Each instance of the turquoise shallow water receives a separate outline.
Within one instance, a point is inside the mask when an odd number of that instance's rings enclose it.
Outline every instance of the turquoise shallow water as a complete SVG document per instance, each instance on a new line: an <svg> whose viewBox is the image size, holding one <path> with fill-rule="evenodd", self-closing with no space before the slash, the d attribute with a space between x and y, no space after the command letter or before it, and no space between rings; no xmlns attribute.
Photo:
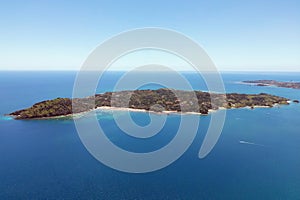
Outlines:
<svg viewBox="0 0 300 200"><path fill-rule="evenodd" d="M0 120L13 120L13 118L9 116L2 116L1 115Z"/></svg>
<svg viewBox="0 0 300 200"><path fill-rule="evenodd" d="M0 116L0 199L151 199L300 199L300 131L300 104L270 108L244 109L236 109L228 110L225 124L221 137L212 152L204 159L198 159L198 152L210 121L210 116L201 116L198 133L193 143L185 154L178 160L166 168L149 174L129 174L116 171L109 168L100 163L89 154L82 144L76 132L73 122L68 120L40 120L16 121L2 115L6 113L29 106L36 102L47 99L59 97L70 97L76 72L0 72L0 89L1 95ZM146 152L161 148L171 140L176 132L180 119L179 115L169 115L165 126L161 132L151 139L145 140L135 139L123 133L116 125L110 112L102 112L98 114L99 123L105 127L107 135L113 143L127 150L138 152ZM236 84L237 81L260 79L291 80L300 81L300 73L224 73L223 77L227 92L259 93L263 92L287 97L293 99L300 99L300 90L270 87L260 87ZM99 92L109 91L121 73L108 73L104 79L105 85ZM205 84L199 77L189 73L184 73L195 89L206 90ZM149 114L134 112L132 116L136 123L143 125L149 123ZM149 85L144 88L157 88L157 85ZM252 144L241 144L240 141L245 141Z"/></svg>

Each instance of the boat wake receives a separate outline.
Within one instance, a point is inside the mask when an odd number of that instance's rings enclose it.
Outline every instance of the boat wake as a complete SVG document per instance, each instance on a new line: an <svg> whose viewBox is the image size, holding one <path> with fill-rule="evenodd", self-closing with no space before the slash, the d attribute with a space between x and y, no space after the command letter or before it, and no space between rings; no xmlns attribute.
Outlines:
<svg viewBox="0 0 300 200"><path fill-rule="evenodd" d="M238 142L241 144L251 145L258 146L265 147L265 145L254 143L241 140Z"/></svg>

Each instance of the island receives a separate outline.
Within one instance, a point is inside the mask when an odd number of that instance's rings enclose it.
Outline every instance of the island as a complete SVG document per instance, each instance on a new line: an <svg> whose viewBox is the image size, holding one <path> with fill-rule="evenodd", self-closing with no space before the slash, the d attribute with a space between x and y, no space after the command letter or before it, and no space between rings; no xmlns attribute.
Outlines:
<svg viewBox="0 0 300 200"><path fill-rule="evenodd" d="M223 94L198 91L189 91L177 90L162 88L164 89L150 90L120 91L114 92L108 92L89 97L72 99L68 98L57 98L52 100L48 100L37 103L28 108L16 111L8 114L16 119L47 119L55 117L56 118L70 116L72 117L75 114L87 112L101 108L121 108L125 109L149 111L160 113L168 113L172 112L177 113L193 113L206 115L211 111L221 109L241 108L246 107L252 108L259 107L272 107L275 105L288 105L290 100L286 98L263 93L257 94L243 94L233 93ZM196 102L191 100L191 99L196 96ZM112 97L115 102L111 105ZM213 104L210 98L214 99ZM129 98L129 103L125 100ZM72 105L77 105L73 108L72 110Z"/></svg>
<svg viewBox="0 0 300 200"><path fill-rule="evenodd" d="M285 88L300 89L300 82L284 82L272 80L250 80L246 81L243 81L243 83L259 86L273 86Z"/></svg>

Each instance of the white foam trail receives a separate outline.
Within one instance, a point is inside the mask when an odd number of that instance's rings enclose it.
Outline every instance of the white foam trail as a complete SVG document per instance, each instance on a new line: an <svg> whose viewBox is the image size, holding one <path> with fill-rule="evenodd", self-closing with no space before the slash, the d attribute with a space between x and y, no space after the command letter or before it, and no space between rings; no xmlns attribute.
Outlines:
<svg viewBox="0 0 300 200"><path fill-rule="evenodd" d="M256 146L260 146L265 147L265 145L254 143L241 140L238 142L241 144L253 145Z"/></svg>

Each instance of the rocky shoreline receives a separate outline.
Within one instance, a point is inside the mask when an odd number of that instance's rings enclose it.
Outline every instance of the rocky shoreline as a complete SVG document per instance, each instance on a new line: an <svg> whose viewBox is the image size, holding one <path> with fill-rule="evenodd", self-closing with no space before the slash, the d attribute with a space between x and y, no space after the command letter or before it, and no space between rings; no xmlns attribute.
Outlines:
<svg viewBox="0 0 300 200"><path fill-rule="evenodd" d="M203 114L205 115L212 111L220 109L242 108L247 107L251 108L260 107L272 107L275 105L289 105L290 100L286 98L263 93L259 94L241 94L235 93L221 94L198 91L187 91L167 89L160 89L156 90L142 90L130 91L108 92L90 97L73 99L67 98L58 98L51 100L43 101L35 104L29 108L16 111L9 114L11 116L16 119L46 119L66 117L70 117L97 109L119 109L135 111L139 110L143 111L167 114L167 113L190 114Z"/></svg>
<svg viewBox="0 0 300 200"><path fill-rule="evenodd" d="M259 86L273 86L285 88L300 89L300 82L283 82L272 80L249 80L251 81L247 80L249 81L243 81L243 83Z"/></svg>

